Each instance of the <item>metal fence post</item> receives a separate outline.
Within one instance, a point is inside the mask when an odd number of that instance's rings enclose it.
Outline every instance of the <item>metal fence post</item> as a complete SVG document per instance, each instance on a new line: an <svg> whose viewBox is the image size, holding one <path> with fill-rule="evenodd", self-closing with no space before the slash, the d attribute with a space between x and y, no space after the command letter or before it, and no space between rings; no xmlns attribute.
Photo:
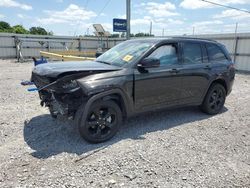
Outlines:
<svg viewBox="0 0 250 188"><path fill-rule="evenodd" d="M81 37L80 39L79 37L78 42L79 51L81 51Z"/></svg>
<svg viewBox="0 0 250 188"><path fill-rule="evenodd" d="M239 37L235 37L235 42L234 55L233 60L235 63L237 55L237 51L238 45Z"/></svg>
<svg viewBox="0 0 250 188"><path fill-rule="evenodd" d="M48 52L50 51L50 42L49 41L47 42Z"/></svg>

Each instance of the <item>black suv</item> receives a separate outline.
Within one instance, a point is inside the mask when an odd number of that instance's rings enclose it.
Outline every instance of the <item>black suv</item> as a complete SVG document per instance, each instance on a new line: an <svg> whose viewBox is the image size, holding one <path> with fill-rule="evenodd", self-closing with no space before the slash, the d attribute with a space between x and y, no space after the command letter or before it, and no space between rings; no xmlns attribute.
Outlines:
<svg viewBox="0 0 250 188"><path fill-rule="evenodd" d="M107 140L116 134L121 124L123 119L139 113L159 109L195 105L199 106L205 113L212 114L217 114L223 107L227 95L231 92L235 74L234 64L224 46L214 41L202 39L186 38L178 37L180 38L170 38L164 39L156 38L133 40L129 40L119 44L103 54L94 61L49 63L36 66L32 73L32 79L39 90L39 94L41 101L41 105L48 106L52 117L57 118L59 114L75 120L78 125L79 130L83 138L90 142L102 142Z"/></svg>

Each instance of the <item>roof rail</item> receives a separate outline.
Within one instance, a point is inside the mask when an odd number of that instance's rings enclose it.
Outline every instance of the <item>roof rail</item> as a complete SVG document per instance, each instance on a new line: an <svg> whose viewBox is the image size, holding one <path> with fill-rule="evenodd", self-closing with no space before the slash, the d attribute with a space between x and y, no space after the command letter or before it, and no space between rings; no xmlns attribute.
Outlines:
<svg viewBox="0 0 250 188"><path fill-rule="evenodd" d="M175 38L179 39L177 38L182 39L192 39L205 40L209 41L218 42L212 39L202 38L197 37L193 37L179 36L175 36L171 38Z"/></svg>

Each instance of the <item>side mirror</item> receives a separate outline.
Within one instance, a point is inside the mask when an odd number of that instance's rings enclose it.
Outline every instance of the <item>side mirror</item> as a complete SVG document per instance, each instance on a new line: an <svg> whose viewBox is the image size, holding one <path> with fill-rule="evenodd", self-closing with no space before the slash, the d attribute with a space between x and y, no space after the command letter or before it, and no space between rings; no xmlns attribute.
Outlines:
<svg viewBox="0 0 250 188"><path fill-rule="evenodd" d="M160 60L156 58L152 58L148 57L146 58L145 58L138 63L137 66L139 68L145 68L143 69L148 68L156 68L160 66Z"/></svg>

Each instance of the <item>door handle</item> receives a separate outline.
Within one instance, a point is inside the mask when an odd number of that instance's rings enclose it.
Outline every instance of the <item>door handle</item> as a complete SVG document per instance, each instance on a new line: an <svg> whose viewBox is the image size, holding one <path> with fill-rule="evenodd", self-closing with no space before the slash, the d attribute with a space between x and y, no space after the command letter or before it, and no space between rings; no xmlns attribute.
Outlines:
<svg viewBox="0 0 250 188"><path fill-rule="evenodd" d="M179 70L174 68L175 69L173 69L168 72L172 73L176 73L181 72Z"/></svg>
<svg viewBox="0 0 250 188"><path fill-rule="evenodd" d="M204 67L204 69L209 70L211 70L211 66L207 65Z"/></svg>

